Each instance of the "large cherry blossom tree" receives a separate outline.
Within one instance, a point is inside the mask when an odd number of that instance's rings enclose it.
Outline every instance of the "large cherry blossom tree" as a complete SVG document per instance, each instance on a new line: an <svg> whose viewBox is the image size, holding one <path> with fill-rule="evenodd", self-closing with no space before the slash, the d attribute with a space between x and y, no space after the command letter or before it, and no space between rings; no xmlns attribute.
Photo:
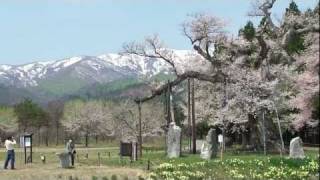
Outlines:
<svg viewBox="0 0 320 180"><path fill-rule="evenodd" d="M266 129L269 137L270 143L274 145L279 143L279 138L274 127L274 119L276 119L280 136L281 136L281 130L278 109L284 109L288 107L287 101L292 97L293 93L291 89L282 88L287 81L290 82L290 74L294 65L291 65L297 60L296 53L290 52L292 43L297 36L304 36L310 34L319 34L319 25L315 22L319 15L317 11L307 18L305 13L299 14L287 12L283 21L277 26L273 21L271 14L271 10L276 0L259 0L254 3L252 10L248 15L261 17L261 22L252 39L248 40L241 36L238 38L234 39L227 35L224 28L226 25L223 20L215 16L208 14L196 14L189 17L183 25L183 33L190 42L193 49L194 58L200 61L207 61L210 67L208 71L195 70L191 68L180 72L175 60L175 52L166 47L157 36L146 38L145 42L141 43L129 43L124 46L124 53L156 58L164 61L171 65L176 77L176 79L158 87L144 97L137 99L136 102L145 102L161 94L167 90L168 86L173 87L179 84L187 78L193 78L211 83L217 91L215 97L217 110L212 117L218 119L214 122L225 127L230 122L239 124L246 123L252 134L253 139L252 144L261 145L262 141L261 137L262 129ZM268 115L265 127L261 127L260 116L265 113ZM299 108L306 116L311 114L305 110L307 106L300 102ZM309 94L314 94L313 87ZM309 75L305 73L304 78L308 78ZM185 59L185 63L188 64L189 59ZM299 75L302 80L304 75ZM274 148L280 148L277 144ZM194 63L193 67L198 66Z"/></svg>

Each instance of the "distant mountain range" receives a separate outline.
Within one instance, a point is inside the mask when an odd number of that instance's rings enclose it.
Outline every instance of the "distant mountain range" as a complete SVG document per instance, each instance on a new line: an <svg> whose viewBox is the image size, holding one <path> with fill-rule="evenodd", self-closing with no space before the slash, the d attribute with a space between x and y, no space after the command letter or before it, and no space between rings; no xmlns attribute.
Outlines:
<svg viewBox="0 0 320 180"><path fill-rule="evenodd" d="M105 54L98 56L79 56L55 61L37 62L21 65L0 65L0 104L14 104L27 97L41 103L45 103L51 100L59 98L68 98L80 96L101 97L135 96L142 95L143 89L147 87L146 81L154 79L165 80L173 76L171 67L162 60L133 55ZM174 50L176 64L180 65L180 70L184 68L182 65L192 52L183 50Z"/></svg>

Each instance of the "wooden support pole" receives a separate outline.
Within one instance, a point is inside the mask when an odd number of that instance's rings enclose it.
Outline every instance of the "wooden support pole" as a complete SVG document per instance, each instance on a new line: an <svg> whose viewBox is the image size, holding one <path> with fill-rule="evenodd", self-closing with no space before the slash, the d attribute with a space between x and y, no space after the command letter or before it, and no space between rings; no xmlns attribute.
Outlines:
<svg viewBox="0 0 320 180"><path fill-rule="evenodd" d="M192 117L191 115L192 119L192 153L195 154L196 154L196 129L195 114L195 105L194 90L195 90L194 85L194 79L192 79L191 97L192 101L191 112L192 110Z"/></svg>
<svg viewBox="0 0 320 180"><path fill-rule="evenodd" d="M188 133L189 149L190 153L192 152L191 143L191 99L190 95L191 97L190 89L191 91L190 82L190 78L188 78L187 90L188 96L187 94L188 98L188 106L187 104L188 112L188 130L187 135Z"/></svg>
<svg viewBox="0 0 320 180"><path fill-rule="evenodd" d="M167 96L167 100L166 98L167 104L167 127L169 127L171 120L172 122L171 115L171 103L170 99L171 95L171 90L170 83L168 80Z"/></svg>
<svg viewBox="0 0 320 180"><path fill-rule="evenodd" d="M101 161L100 152L98 152L98 166L102 165L101 164Z"/></svg>
<svg viewBox="0 0 320 180"><path fill-rule="evenodd" d="M266 155L266 137L265 122L265 112L263 109L262 116L262 125L263 139L263 143L264 155Z"/></svg>
<svg viewBox="0 0 320 180"><path fill-rule="evenodd" d="M148 158L147 163L147 169L149 172L150 168L150 160Z"/></svg>
<svg viewBox="0 0 320 180"><path fill-rule="evenodd" d="M33 139L32 141L32 136L30 136L30 163L34 162L33 161L33 150L32 147L33 149L32 145L34 145L32 143Z"/></svg>
<svg viewBox="0 0 320 180"><path fill-rule="evenodd" d="M27 152L25 144L24 146L24 154L25 164L27 164ZM24 142L25 142L25 141L24 140Z"/></svg>
<svg viewBox="0 0 320 180"><path fill-rule="evenodd" d="M220 159L222 162L223 158L223 142L221 142L220 145Z"/></svg>

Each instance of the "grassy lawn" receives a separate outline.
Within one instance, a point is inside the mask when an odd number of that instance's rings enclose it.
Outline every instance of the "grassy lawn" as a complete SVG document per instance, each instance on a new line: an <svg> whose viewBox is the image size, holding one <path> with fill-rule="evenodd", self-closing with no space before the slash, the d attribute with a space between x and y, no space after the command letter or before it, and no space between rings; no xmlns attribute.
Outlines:
<svg viewBox="0 0 320 180"><path fill-rule="evenodd" d="M85 148L77 148L77 154L75 163L76 167L71 169L63 169L59 167L59 161L56 153L64 151L64 148L60 147L56 148L51 147L47 148L41 147L33 149L33 163L25 165L24 162L24 157L23 150L19 148L16 148L16 170L4 170L0 169L1 174L0 179L7 180L43 180L45 176L46 180L53 179L65 179L70 180L71 177L81 180L89 180L97 178L101 179L105 178L111 179L111 177L116 175L118 179L122 180L127 178L132 179L137 179L138 175L146 173L143 170L135 167L121 166L120 159L118 155L118 148L114 147L103 148L99 147ZM5 157L5 153L2 149L0 153L1 164L2 166ZM42 163L40 156L43 155L46 157L46 163ZM100 166L99 163L98 152L100 155ZM112 164L118 164L118 166L112 166ZM111 163L111 167L106 165ZM110 163L105 162L110 161Z"/></svg>
<svg viewBox="0 0 320 180"><path fill-rule="evenodd" d="M38 147L34 148L33 159L33 164L24 165L24 158L22 149L16 148L16 166L17 170L5 170L0 169L0 179L9 180L43 180L45 176L45 180L56 179L63 179L72 180L77 178L79 180L101 180L111 179L114 180L116 174L118 180L137 179L139 175L145 175L151 172L158 172L160 164L170 163L176 166L180 166L184 164L189 165L201 165L205 162L208 163L201 168L205 169L206 168L214 171L216 179L225 179L228 175L228 168L232 166L231 162L236 159L242 162L244 166L248 166L248 168L253 168L254 164L249 163L259 159L262 162L266 162L271 160L270 165L275 164L276 167L281 161L279 154L273 154L265 156L258 153L251 153L235 154L230 151L226 152L223 157L223 161L220 161L220 157L217 158L208 162L202 160L199 156L199 154L195 155L187 153L183 153L182 157L174 160L166 158L163 148L156 146L147 145L143 152L143 158L142 158L135 162L131 162L128 157L120 158L118 154L119 150L117 146L113 146L103 147L99 145L98 147L85 148L77 146L76 167L72 169L63 169L59 167L59 161L56 155L57 152L64 152L64 147ZM319 148L305 148L307 156L313 159L317 159L319 155ZM295 168L302 166L304 162L287 162L284 160L286 166L291 166ZM0 163L3 164L5 153L3 149L0 150ZM42 163L40 158L41 154L46 156L46 164ZM194 169L190 170L196 172L196 166ZM148 166L151 170L147 170ZM99 159L98 153L100 156L100 162Z"/></svg>

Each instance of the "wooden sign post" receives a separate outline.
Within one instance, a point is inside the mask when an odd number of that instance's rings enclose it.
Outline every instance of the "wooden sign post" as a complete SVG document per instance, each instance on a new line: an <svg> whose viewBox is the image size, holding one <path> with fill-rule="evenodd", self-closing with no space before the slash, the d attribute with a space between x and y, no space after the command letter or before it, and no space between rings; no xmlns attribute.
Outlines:
<svg viewBox="0 0 320 180"><path fill-rule="evenodd" d="M221 157L221 162L223 158L223 136L224 135L220 134L218 136L218 142L220 143Z"/></svg>
<svg viewBox="0 0 320 180"><path fill-rule="evenodd" d="M20 137L20 147L21 145L24 149L24 154L25 164L30 163L32 163L32 135L34 134L24 134L24 135ZM29 149L29 156L27 156L27 149Z"/></svg>

